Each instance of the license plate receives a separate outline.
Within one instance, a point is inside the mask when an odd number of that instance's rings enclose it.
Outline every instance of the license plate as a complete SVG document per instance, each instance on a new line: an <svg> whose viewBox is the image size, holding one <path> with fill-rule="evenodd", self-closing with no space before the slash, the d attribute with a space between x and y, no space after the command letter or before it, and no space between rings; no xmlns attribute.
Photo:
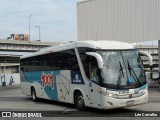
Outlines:
<svg viewBox="0 0 160 120"><path fill-rule="evenodd" d="M128 100L126 104L129 105L133 105L134 104L134 100L129 100L129 102Z"/></svg>

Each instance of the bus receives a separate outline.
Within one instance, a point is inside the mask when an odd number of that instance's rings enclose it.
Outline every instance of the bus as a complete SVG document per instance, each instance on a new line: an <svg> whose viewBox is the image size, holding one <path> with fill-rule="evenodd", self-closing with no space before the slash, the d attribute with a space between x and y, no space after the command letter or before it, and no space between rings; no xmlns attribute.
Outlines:
<svg viewBox="0 0 160 120"><path fill-rule="evenodd" d="M57 46L52 46L31 54L22 56L20 59L20 73L21 85L22 93L28 96L32 96L33 101L37 101L38 98L47 99L55 101L64 102L74 104L78 110L83 110L87 107L91 107L101 109L109 109L125 107L138 105L145 104L148 100L148 89L145 72L142 61L140 57L140 54L131 44L122 42L114 41L79 41L77 42L71 42L66 44L62 44ZM140 53L143 54L143 52Z"/></svg>

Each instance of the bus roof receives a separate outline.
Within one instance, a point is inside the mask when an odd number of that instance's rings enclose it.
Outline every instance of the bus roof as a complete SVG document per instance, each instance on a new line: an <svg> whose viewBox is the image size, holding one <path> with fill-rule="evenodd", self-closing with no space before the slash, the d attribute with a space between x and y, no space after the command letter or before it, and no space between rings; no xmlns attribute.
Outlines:
<svg viewBox="0 0 160 120"><path fill-rule="evenodd" d="M111 50L121 50L130 49L134 49L133 45L132 45L128 43L117 41L103 41L105 40L99 41L95 41L91 40L93 41L85 41L71 42L64 44L63 44L56 46L51 46L41 50L37 52L25 55L21 57L21 59L30 57L40 55L49 53L56 52L64 50L71 49L75 48L75 46L78 47L86 47L96 49L100 49L104 50L102 49L108 50L106 49Z"/></svg>

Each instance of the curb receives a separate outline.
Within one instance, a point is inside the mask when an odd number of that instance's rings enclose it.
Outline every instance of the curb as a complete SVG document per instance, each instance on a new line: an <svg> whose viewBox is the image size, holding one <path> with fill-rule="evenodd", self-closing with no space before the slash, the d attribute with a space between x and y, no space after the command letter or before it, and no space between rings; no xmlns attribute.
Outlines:
<svg viewBox="0 0 160 120"><path fill-rule="evenodd" d="M20 88L21 87L20 84L16 84L18 85L6 86L0 86L0 90L3 90L8 89L6 90L11 89Z"/></svg>

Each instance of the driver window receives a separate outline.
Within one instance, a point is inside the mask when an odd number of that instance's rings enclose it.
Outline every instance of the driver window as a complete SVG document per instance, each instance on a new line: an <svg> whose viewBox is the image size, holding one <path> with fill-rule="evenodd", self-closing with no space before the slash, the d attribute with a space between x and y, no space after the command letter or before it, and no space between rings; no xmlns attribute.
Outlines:
<svg viewBox="0 0 160 120"><path fill-rule="evenodd" d="M100 73L100 69L99 69L97 61L95 57L88 55L85 54L85 52L81 53L80 54L80 58L81 58L85 73L88 79L92 80L93 81L98 84L99 84L99 82L101 78Z"/></svg>
<svg viewBox="0 0 160 120"><path fill-rule="evenodd" d="M99 72L98 65L97 61L95 57L90 56L89 59L89 76L90 80L94 81L95 83L99 83L99 79L98 74Z"/></svg>

